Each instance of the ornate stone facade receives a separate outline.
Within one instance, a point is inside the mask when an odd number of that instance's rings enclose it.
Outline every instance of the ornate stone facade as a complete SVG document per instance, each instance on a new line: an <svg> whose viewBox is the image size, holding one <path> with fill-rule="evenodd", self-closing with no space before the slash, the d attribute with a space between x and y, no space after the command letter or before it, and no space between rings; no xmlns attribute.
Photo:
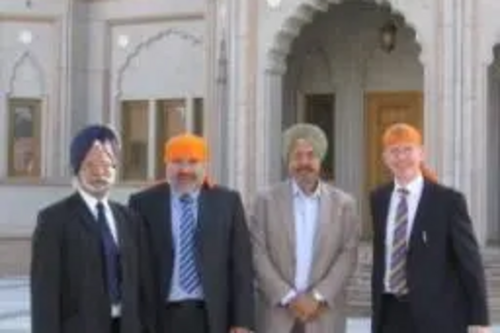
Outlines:
<svg viewBox="0 0 500 333"><path fill-rule="evenodd" d="M499 196L494 200L488 199L492 187L498 187L497 169L492 169L487 159L494 149L498 149L498 143L493 145L487 141L488 130L495 130L499 124L488 126L488 113L500 110L490 110L488 90L488 69L493 60L492 52L500 33L499 19L495 19L500 13L500 3L494 0L393 0L389 1L374 1L379 5L388 5L394 13L400 14L416 33L416 40L421 48L420 59L424 73L424 131L429 164L436 169L442 182L456 187L466 194L479 238L484 245L488 239L488 224L498 224L498 216L487 207L498 203ZM311 0L283 0L278 8L269 8L264 1L241 1L227 2L227 37L229 69L227 77L229 84L227 109L214 104L212 108L228 115L223 125L229 128L223 149L228 151L227 183L242 190L248 199L257 189L281 178L279 137L284 109L282 96L284 75L291 46L306 24L314 21L317 13L326 11L331 6L341 6L343 1ZM351 173L347 178L352 180L361 174L362 161L346 158L346 164ZM209 59L209 63L216 67L217 59ZM256 13L254 18L241 13Z"/></svg>

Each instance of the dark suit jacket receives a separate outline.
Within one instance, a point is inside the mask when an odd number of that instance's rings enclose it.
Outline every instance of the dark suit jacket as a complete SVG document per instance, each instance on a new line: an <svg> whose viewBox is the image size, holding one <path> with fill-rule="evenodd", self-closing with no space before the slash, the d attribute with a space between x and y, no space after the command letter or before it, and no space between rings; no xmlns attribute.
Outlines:
<svg viewBox="0 0 500 333"><path fill-rule="evenodd" d="M200 191L198 207L198 228L196 238L196 261L201 277L211 333L228 332L229 328L234 326L254 329L254 302L252 258L249 236L242 203L238 193L219 187L204 188ZM130 206L139 213L148 230L152 246L152 266L155 270L158 310L163 312L168 298L175 255L172 237L170 203L170 186L164 183L134 195L130 199ZM158 323L160 332L163 322Z"/></svg>
<svg viewBox="0 0 500 333"><path fill-rule="evenodd" d="M38 221L33 235L31 273L32 333L109 333L111 326L111 307L106 284L103 258L101 252L100 233L95 219L79 194L75 194L42 210L38 215ZM143 241L141 227L138 218L134 218L130 211L122 205L111 202L109 204L115 218L120 245L120 252L122 267L122 332L127 333L145 332L148 324L155 319L149 318L151 312L147 302L147 267L142 267L141 261Z"/></svg>
<svg viewBox="0 0 500 333"><path fill-rule="evenodd" d="M467 325L476 325L485 326L489 324L484 272L476 239L463 195L456 191L441 185L425 181L410 237L409 250L407 257L407 277L410 306L418 333L465 333ZM373 251L372 298L373 308L372 333L381 333L382 305L382 297L384 290L386 222L394 184L391 183L376 190L371 195L371 210L373 221L374 238Z"/></svg>

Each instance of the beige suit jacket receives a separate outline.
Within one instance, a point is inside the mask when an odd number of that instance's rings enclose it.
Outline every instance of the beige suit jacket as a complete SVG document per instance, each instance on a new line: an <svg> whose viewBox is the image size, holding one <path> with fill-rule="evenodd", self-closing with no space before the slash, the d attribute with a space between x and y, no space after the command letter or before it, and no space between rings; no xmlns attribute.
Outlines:
<svg viewBox="0 0 500 333"><path fill-rule="evenodd" d="M279 304L290 290L294 289L295 269L295 230L292 183L288 181L278 184L256 197L249 221L253 244L254 262L256 273L257 303L257 333L290 333L295 320L289 310ZM316 320L306 325L306 333L344 333L346 324L346 289L348 282L354 271L357 263L357 249L359 241L360 222L355 203L352 197L338 189L325 183L320 184L320 200L313 261L309 277L310 290L317 290L326 300L329 309Z"/></svg>

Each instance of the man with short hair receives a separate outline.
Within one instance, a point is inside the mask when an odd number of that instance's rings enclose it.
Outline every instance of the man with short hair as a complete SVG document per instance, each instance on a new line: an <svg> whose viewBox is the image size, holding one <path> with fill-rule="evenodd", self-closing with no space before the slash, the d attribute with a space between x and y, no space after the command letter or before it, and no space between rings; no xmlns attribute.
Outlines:
<svg viewBox="0 0 500 333"><path fill-rule="evenodd" d="M382 139L384 162L393 175L393 181L374 190L371 195L371 212L373 224L372 333L490 333L484 272L478 246L464 196L460 192L436 182L437 178L424 165L424 152L420 133L412 125L397 123L387 129Z"/></svg>
<svg viewBox="0 0 500 333"><path fill-rule="evenodd" d="M348 282L356 267L360 225L360 221L354 200L351 196L320 179L321 163L326 154L328 143L325 135L319 127L309 124L296 124L283 133L283 157L288 166L289 180L277 184L257 196L250 218L250 229L252 234L258 303L257 304L257 332L262 333L344 333L346 329L346 312L347 308L346 289Z"/></svg>

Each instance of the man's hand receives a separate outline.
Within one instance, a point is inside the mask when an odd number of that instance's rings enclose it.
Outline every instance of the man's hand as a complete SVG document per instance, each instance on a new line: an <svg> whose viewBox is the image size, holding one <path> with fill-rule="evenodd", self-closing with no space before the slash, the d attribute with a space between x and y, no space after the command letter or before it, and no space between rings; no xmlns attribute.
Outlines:
<svg viewBox="0 0 500 333"><path fill-rule="evenodd" d="M320 317L327 309L328 305L324 302L319 302L319 305L317 311L313 314L312 319L316 319Z"/></svg>
<svg viewBox="0 0 500 333"><path fill-rule="evenodd" d="M468 331L468 333L491 333L491 328L486 326L469 326Z"/></svg>
<svg viewBox="0 0 500 333"><path fill-rule="evenodd" d="M230 329L229 333L251 333L251 330L250 330L246 328L238 327L234 327Z"/></svg>
<svg viewBox="0 0 500 333"><path fill-rule="evenodd" d="M300 294L289 303L289 308L292 312L296 318L303 322L306 322L314 318L319 314L320 307L321 303L315 300L313 296L308 294Z"/></svg>

